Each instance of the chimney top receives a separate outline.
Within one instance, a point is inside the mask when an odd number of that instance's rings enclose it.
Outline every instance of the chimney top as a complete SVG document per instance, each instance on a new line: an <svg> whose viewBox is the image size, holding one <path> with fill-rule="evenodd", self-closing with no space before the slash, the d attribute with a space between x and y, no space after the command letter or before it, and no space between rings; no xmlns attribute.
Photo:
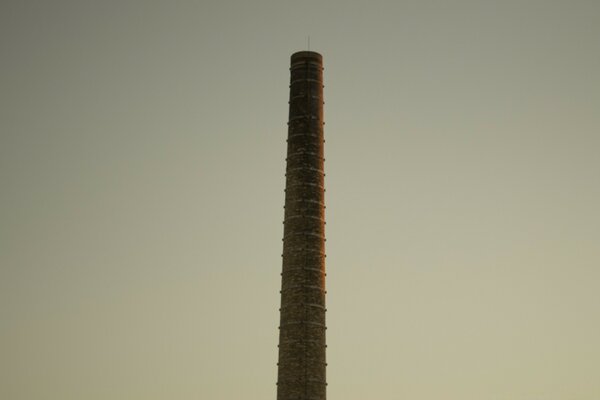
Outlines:
<svg viewBox="0 0 600 400"><path fill-rule="evenodd" d="M291 57L291 61L292 63L296 62L300 60L309 59L317 61L318 63L322 63L322 55L316 52L312 51L301 51L294 53Z"/></svg>

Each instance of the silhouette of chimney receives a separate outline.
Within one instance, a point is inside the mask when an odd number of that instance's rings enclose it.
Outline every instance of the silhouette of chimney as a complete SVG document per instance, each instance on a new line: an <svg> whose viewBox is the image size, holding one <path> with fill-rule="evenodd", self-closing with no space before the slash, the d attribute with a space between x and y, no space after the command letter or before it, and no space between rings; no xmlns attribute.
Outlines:
<svg viewBox="0 0 600 400"><path fill-rule="evenodd" d="M323 76L322 57L318 52L302 51L291 55L289 115L288 129L285 206L280 319L277 400L326 400L326 384L325 263L324 147L323 124Z"/></svg>

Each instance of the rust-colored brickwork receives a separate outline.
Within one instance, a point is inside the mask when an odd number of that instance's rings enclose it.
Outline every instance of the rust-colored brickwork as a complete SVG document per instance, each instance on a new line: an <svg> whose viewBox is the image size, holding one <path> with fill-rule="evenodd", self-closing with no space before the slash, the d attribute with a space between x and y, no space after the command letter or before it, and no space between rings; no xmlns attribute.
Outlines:
<svg viewBox="0 0 600 400"><path fill-rule="evenodd" d="M291 55L291 68L286 183L280 325L277 400L326 400L325 281L325 251L323 119L323 77L322 56L316 52L303 51Z"/></svg>

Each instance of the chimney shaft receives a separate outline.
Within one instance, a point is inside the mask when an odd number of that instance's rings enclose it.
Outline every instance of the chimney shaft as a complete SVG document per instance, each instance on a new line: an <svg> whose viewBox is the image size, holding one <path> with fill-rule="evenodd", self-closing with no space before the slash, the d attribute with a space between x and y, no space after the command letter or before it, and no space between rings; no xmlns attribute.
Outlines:
<svg viewBox="0 0 600 400"><path fill-rule="evenodd" d="M325 315L325 239L323 101L323 77L322 56L316 52L302 51L291 55L288 136L282 273L277 400L326 400Z"/></svg>

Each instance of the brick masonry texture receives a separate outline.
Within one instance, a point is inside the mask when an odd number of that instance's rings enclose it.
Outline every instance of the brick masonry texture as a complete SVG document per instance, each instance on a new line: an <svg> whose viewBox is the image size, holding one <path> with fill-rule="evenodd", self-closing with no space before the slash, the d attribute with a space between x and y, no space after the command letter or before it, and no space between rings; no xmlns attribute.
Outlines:
<svg viewBox="0 0 600 400"><path fill-rule="evenodd" d="M322 56L316 52L302 51L291 55L289 117L288 127L285 207L280 318L277 400L326 400L325 281L325 237L323 99L323 77Z"/></svg>

